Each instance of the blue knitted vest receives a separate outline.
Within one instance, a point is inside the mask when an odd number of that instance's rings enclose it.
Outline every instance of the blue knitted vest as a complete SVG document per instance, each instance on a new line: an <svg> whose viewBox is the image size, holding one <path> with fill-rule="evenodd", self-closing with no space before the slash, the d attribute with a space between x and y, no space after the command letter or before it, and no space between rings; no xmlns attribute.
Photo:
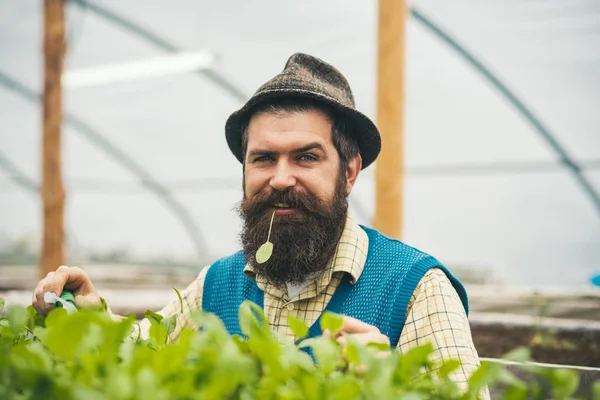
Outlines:
<svg viewBox="0 0 600 400"><path fill-rule="evenodd" d="M375 326L390 338L392 349L396 346L404 325L409 300L416 286L425 273L432 267L440 268L445 272L461 299L466 312L468 313L468 301L466 291L460 282L436 259L397 240L391 239L375 230L361 226L368 235L369 245L366 263L363 271L356 284L351 284L347 273L324 310L354 317ZM255 281L245 276L243 272L246 262L242 251L231 256L218 260L212 265L207 273L204 285L202 305L203 310L217 315L223 322L229 333L241 335L238 318L238 308L244 300L250 300L263 308L264 292L258 288ZM320 318L310 327L308 337L315 337L321 335Z"/></svg>

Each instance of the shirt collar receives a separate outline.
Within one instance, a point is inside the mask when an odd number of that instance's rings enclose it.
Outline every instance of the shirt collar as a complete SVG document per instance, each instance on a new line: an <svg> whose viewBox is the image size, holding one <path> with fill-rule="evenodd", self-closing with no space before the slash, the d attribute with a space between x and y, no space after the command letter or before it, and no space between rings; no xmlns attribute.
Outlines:
<svg viewBox="0 0 600 400"><path fill-rule="evenodd" d="M357 224L353 221L352 217L348 214L343 231L338 243L334 255L329 261L325 270L316 281L319 293L323 291L329 284L334 273L348 273L351 278L350 283L355 284L362 274L366 261L368 250L368 237L365 231ZM244 273L251 279L255 279L259 288L264 291L275 291L282 292L268 284L264 278L254 272L252 263L247 263L244 269Z"/></svg>

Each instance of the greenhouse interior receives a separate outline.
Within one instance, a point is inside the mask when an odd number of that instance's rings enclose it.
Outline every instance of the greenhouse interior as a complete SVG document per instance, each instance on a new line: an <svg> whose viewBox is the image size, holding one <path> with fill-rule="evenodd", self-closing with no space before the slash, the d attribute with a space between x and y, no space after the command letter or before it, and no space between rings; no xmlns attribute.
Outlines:
<svg viewBox="0 0 600 400"><path fill-rule="evenodd" d="M600 2L595 0L539 1L414 0L407 3L402 67L404 84L396 90L404 102L402 144L393 150L403 161L403 173L398 176L402 199L401 242L435 256L466 285L475 340L482 356L499 356L488 344L511 329L528 329L543 320L578 344L573 351L539 353L540 361L600 367L600 313L600 29ZM159 310L173 295L171 287L184 288L208 265L239 250L242 223L238 209L243 196L243 169L225 141L225 121L264 83L281 72L292 53L306 53L326 61L341 71L351 86L357 109L376 122L378 115L378 2L337 0L292 2L271 0L242 1L72 0L64 2L65 51L62 81L62 179L64 186L64 264L84 268L117 311ZM0 298L27 305L38 280L45 218L41 194L43 172L44 0L3 0L0 7ZM360 225L373 226L375 211L378 161L362 171L349 198L349 214Z"/></svg>

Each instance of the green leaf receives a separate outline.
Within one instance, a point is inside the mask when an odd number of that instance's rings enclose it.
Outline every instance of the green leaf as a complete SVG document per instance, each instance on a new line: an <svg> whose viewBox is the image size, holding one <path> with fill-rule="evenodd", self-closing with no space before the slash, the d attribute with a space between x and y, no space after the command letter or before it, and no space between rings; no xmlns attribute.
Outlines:
<svg viewBox="0 0 600 400"><path fill-rule="evenodd" d="M76 358L78 349L88 330L93 323L93 319L90 314L80 312L69 315L64 308L54 308L48 315L46 319L46 324L48 328L43 344L47 347L49 351L60 359L71 362Z"/></svg>
<svg viewBox="0 0 600 400"><path fill-rule="evenodd" d="M169 317L165 318L159 323L164 326L168 335L170 335L175 330L176 326L176 315L172 315Z"/></svg>
<svg viewBox="0 0 600 400"><path fill-rule="evenodd" d="M351 363L360 364L361 362L360 352L359 351L358 344L350 341L348 341L348 344L345 349L345 355L347 360Z"/></svg>
<svg viewBox="0 0 600 400"><path fill-rule="evenodd" d="M181 295L179 291L174 287L171 288L176 292L176 293L178 297L180 304L180 314L183 314L183 300Z"/></svg>
<svg viewBox="0 0 600 400"><path fill-rule="evenodd" d="M358 382L351 382L347 381L342 383L335 389L334 396L335 399L344 400L359 398L361 393L361 388Z"/></svg>
<svg viewBox="0 0 600 400"><path fill-rule="evenodd" d="M368 349L369 348L372 348L379 351L388 351L390 350L390 346L387 344L375 342L371 342L367 344Z"/></svg>
<svg viewBox="0 0 600 400"><path fill-rule="evenodd" d="M37 326L39 326L44 327L45 325L45 317L44 317L38 313L36 309L31 305L30 304L27 308L28 317L28 321L27 325L28 329L32 330Z"/></svg>
<svg viewBox="0 0 600 400"><path fill-rule="evenodd" d="M261 245L256 254L256 259L257 263L261 264L265 262L271 257L273 250L273 243L272 243L268 241Z"/></svg>
<svg viewBox="0 0 600 400"><path fill-rule="evenodd" d="M443 363L438 372L439 372L440 377L445 378L446 378L454 371L458 369L461 365L460 361L455 359L451 359Z"/></svg>
<svg viewBox="0 0 600 400"><path fill-rule="evenodd" d="M302 320L291 315L288 318L288 324L290 327L296 338L299 339L304 338L308 333L309 328L306 323Z"/></svg>
<svg viewBox="0 0 600 400"><path fill-rule="evenodd" d="M506 368L502 368L498 370L498 373L496 379L497 381L509 386L522 386L523 384L522 380L518 378L511 372Z"/></svg>
<svg viewBox="0 0 600 400"><path fill-rule="evenodd" d="M269 328L269 332L271 331L270 330L268 322L261 307L255 303L247 300L243 302L248 304L255 314L257 321L260 321L261 326Z"/></svg>
<svg viewBox="0 0 600 400"><path fill-rule="evenodd" d="M557 369L552 371L552 374L550 375L550 379L552 383L552 389L554 394L554 398L568 398L575 392L579 385L579 375L576 371L568 369Z"/></svg>
<svg viewBox="0 0 600 400"><path fill-rule="evenodd" d="M496 380L501 373L501 370L505 369L505 366L496 363L486 362L482 362L480 366L468 379L469 392L476 395L487 385Z"/></svg>
<svg viewBox="0 0 600 400"><path fill-rule="evenodd" d="M166 344L168 338L167 331L165 327L159 323L153 323L150 328L149 333L150 341L152 345L156 348L160 348Z"/></svg>
<svg viewBox="0 0 600 400"><path fill-rule="evenodd" d="M252 322L256 320L256 316L253 313L248 303L244 302L240 306L238 312L240 328L243 335L248 336L250 335Z"/></svg>
<svg viewBox="0 0 600 400"><path fill-rule="evenodd" d="M4 308L5 304L5 300L2 298L0 298L0 310L1 312Z"/></svg>
<svg viewBox="0 0 600 400"><path fill-rule="evenodd" d="M271 330L263 311L260 307L251 301L246 300L240 305L239 312L239 322L242 333L246 336L250 336L252 332L259 333L257 332L262 332L262 337L266 334L270 336L271 334Z"/></svg>
<svg viewBox="0 0 600 400"><path fill-rule="evenodd" d="M135 392L136 394L136 398L145 399L160 399L157 386L160 381L157 377L155 371L148 366L140 370L135 378L136 387Z"/></svg>
<svg viewBox="0 0 600 400"><path fill-rule="evenodd" d="M426 343L426 344L412 349L407 352L402 356L401 360L402 364L413 367L420 368L427 364L429 357L433 352L433 347L431 343Z"/></svg>
<svg viewBox="0 0 600 400"><path fill-rule="evenodd" d="M10 306L7 311L10 327L12 332L16 335L24 330L26 323L28 314L25 307L17 306Z"/></svg>
<svg viewBox="0 0 600 400"><path fill-rule="evenodd" d="M143 317L149 319L151 322L160 323L164 317L161 315L157 313L147 309Z"/></svg>
<svg viewBox="0 0 600 400"><path fill-rule="evenodd" d="M515 349L504 355L502 358L510 361L519 362L526 362L531 360L530 351L528 348L524 347L519 347Z"/></svg>
<svg viewBox="0 0 600 400"><path fill-rule="evenodd" d="M511 386L506 389L503 393L503 398L513 400L524 400L528 398L528 393L527 386L523 384L512 386Z"/></svg>
<svg viewBox="0 0 600 400"><path fill-rule="evenodd" d="M107 380L106 391L111 395L110 398L113 399L130 399L134 397L133 388L134 383L130 376L125 374L114 371L111 372Z"/></svg>
<svg viewBox="0 0 600 400"><path fill-rule="evenodd" d="M315 338L309 338L301 342L300 347L311 347L319 367L325 375L331 374L341 363L341 348L336 341L331 340L320 337Z"/></svg>
<svg viewBox="0 0 600 400"><path fill-rule="evenodd" d="M600 380L594 383L592 387L592 399L595 400L600 400Z"/></svg>
<svg viewBox="0 0 600 400"><path fill-rule="evenodd" d="M249 347L248 342L238 335L233 335L232 338L234 342L238 347L238 348L241 352L245 353L249 352Z"/></svg>
<svg viewBox="0 0 600 400"><path fill-rule="evenodd" d="M320 324L322 330L329 330L333 336L337 335L341 329L343 325L343 316L330 312L326 312L322 315Z"/></svg>

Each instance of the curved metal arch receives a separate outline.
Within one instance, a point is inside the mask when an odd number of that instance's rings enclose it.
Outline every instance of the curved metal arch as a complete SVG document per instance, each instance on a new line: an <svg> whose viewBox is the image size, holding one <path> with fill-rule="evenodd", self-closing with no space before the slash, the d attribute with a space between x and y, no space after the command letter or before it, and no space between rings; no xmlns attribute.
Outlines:
<svg viewBox="0 0 600 400"><path fill-rule="evenodd" d="M551 132L549 128L519 99L517 95L510 90L496 75L470 52L448 33L428 18L420 11L414 7L410 7L410 12L413 17L426 28L439 38L455 51L499 91L500 93L535 130L559 157L561 162L571 173L576 181L587 195L594 205L599 216L600 216L600 195L593 186L581 172L582 168L567 152Z"/></svg>
<svg viewBox="0 0 600 400"><path fill-rule="evenodd" d="M171 196L169 190L156 180L141 165L136 162L129 156L92 127L76 116L70 113L64 113L64 121L71 126L88 140L95 144L116 161L140 179L140 183L153 193L158 196L177 218L183 226L191 240L194 248L199 257L205 258L210 256L208 247L199 229L193 221L192 216L184 206ZM36 103L40 103L40 96L32 90L0 71L0 84L4 86L30 101Z"/></svg>
<svg viewBox="0 0 600 400"><path fill-rule="evenodd" d="M182 50L167 40L136 23L106 8L94 3L83 0L71 0L73 4L81 7L85 10L93 13L119 26L137 36L152 44L161 50L172 53L180 52ZM217 72L209 69L197 70L197 73L206 77L211 81L224 90L235 99L243 103L249 98L243 91Z"/></svg>
<svg viewBox="0 0 600 400"><path fill-rule="evenodd" d="M39 194L39 186L36 182L21 171L19 169L16 165L11 162L7 156L0 151L0 168L8 172L11 180L26 191L35 195Z"/></svg>

